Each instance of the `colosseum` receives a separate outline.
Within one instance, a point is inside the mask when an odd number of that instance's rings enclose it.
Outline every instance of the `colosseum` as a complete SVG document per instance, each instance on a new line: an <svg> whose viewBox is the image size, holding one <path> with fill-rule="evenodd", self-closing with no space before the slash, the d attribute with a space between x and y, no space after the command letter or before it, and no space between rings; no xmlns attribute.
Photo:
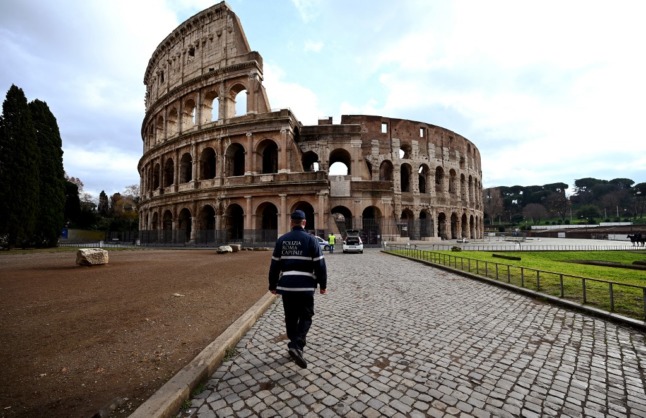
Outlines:
<svg viewBox="0 0 646 418"><path fill-rule="evenodd" d="M435 240L483 237L481 157L478 148L467 139L449 130L428 123L366 115L343 115L338 125L330 118L322 119L314 126L303 125L289 109L272 110L263 83L263 59L259 53L251 50L239 19L224 1L187 19L161 42L150 59L144 77L146 87L145 116L142 125L143 155L137 166L141 177L140 236L143 244L168 243L194 245L215 245L226 242L239 242L251 245L272 242L289 228L289 214L299 208L307 214L307 229L321 237L331 233L343 235L347 229L360 229L365 245L379 245L381 241Z"/></svg>

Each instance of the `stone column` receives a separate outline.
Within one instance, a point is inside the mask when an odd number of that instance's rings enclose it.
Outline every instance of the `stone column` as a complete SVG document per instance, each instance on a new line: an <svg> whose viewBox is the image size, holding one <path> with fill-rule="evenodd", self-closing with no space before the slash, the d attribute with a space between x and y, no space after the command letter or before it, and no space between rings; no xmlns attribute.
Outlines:
<svg viewBox="0 0 646 418"><path fill-rule="evenodd" d="M246 132L245 161L245 175L250 175L256 172L255 162L253 156L255 155L253 151L253 134L250 132Z"/></svg>
<svg viewBox="0 0 646 418"><path fill-rule="evenodd" d="M286 194L279 194L280 200L280 207L278 217L278 235L281 235L283 233L288 232L288 224L289 226L288 220L289 214L287 210L287 203Z"/></svg>

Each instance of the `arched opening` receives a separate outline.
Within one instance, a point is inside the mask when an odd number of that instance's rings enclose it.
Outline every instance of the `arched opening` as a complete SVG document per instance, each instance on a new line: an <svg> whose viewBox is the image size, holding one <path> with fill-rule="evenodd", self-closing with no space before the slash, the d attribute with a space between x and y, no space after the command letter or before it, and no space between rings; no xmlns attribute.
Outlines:
<svg viewBox="0 0 646 418"><path fill-rule="evenodd" d="M449 194L454 197L457 193L457 175L455 171L456 170L451 169L449 172Z"/></svg>
<svg viewBox="0 0 646 418"><path fill-rule="evenodd" d="M204 96L202 107L202 123L207 123L217 121L219 118L219 99L215 91L208 91Z"/></svg>
<svg viewBox="0 0 646 418"><path fill-rule="evenodd" d="M180 176L179 183L186 183L192 181L192 157L190 153L184 153L181 158L180 163Z"/></svg>
<svg viewBox="0 0 646 418"><path fill-rule="evenodd" d="M401 164L400 171L400 180L401 192L411 192L411 177L412 167L407 163L403 163L405 164Z"/></svg>
<svg viewBox="0 0 646 418"><path fill-rule="evenodd" d="M429 237L433 237L433 220L428 211L422 210L419 215L420 233L420 238Z"/></svg>
<svg viewBox="0 0 646 418"><path fill-rule="evenodd" d="M156 143L160 143L163 141L164 137L164 120L162 116L158 116L155 126L155 135Z"/></svg>
<svg viewBox="0 0 646 418"><path fill-rule="evenodd" d="M191 98L192 99L187 99L184 103L183 111L182 126L182 130L187 130L195 126L197 121L196 122L196 117L197 109L195 101Z"/></svg>
<svg viewBox="0 0 646 418"><path fill-rule="evenodd" d="M235 143L228 147L225 155L226 159L225 167L227 176L240 176L244 175L245 171L245 152L244 148L241 144Z"/></svg>
<svg viewBox="0 0 646 418"><path fill-rule="evenodd" d="M162 241L166 243L173 242L173 234L172 213L168 210L164 212L162 223L163 232Z"/></svg>
<svg viewBox="0 0 646 418"><path fill-rule="evenodd" d="M267 139L261 142L258 147L258 152L261 158L261 174L278 173L278 148L276 143L272 140Z"/></svg>
<svg viewBox="0 0 646 418"><path fill-rule="evenodd" d="M159 217L157 212L154 212L152 216L152 220L150 225L150 229L153 230L158 230L159 228Z"/></svg>
<svg viewBox="0 0 646 418"><path fill-rule="evenodd" d="M388 160L384 160L381 164L379 170L379 180L382 181L393 181L393 166L392 162Z"/></svg>
<svg viewBox="0 0 646 418"><path fill-rule="evenodd" d="M178 218L177 242L182 243L189 242L191 238L192 226L191 212L186 208L185 208L180 211Z"/></svg>
<svg viewBox="0 0 646 418"><path fill-rule="evenodd" d="M178 133L178 112L177 108L173 107L169 111L167 122L167 129L168 137L172 137Z"/></svg>
<svg viewBox="0 0 646 418"><path fill-rule="evenodd" d="M344 236L346 235L345 231L349 229L353 229L353 220L352 213L347 207L343 206L337 206L331 209L331 213L340 233Z"/></svg>
<svg viewBox="0 0 646 418"><path fill-rule="evenodd" d="M444 191L444 171L441 166L440 168L439 165L436 169L435 174L435 189L436 193L443 193Z"/></svg>
<svg viewBox="0 0 646 418"><path fill-rule="evenodd" d="M312 151L308 151L303 154L302 161L303 168L305 172L311 172L318 171L320 167L319 166L319 158L316 153Z"/></svg>
<svg viewBox="0 0 646 418"><path fill-rule="evenodd" d="M211 242L215 242L215 210L211 205L206 205L202 207L199 216L198 224L199 230L195 232L197 232L196 241L205 244Z"/></svg>
<svg viewBox="0 0 646 418"><path fill-rule="evenodd" d="M467 216L466 214L462 214L461 221L461 238L470 238L469 233L468 225Z"/></svg>
<svg viewBox="0 0 646 418"><path fill-rule="evenodd" d="M153 189L158 190L160 187L161 167L159 163L156 163L153 170Z"/></svg>
<svg viewBox="0 0 646 418"><path fill-rule="evenodd" d="M310 203L301 201L294 205L290 212L291 213L296 210L301 210L305 213L306 217L306 224L305 229L309 231L316 231L316 228L314 216L314 209Z"/></svg>
<svg viewBox="0 0 646 418"><path fill-rule="evenodd" d="M447 219L445 214L443 213L439 213L437 219L438 228L437 232L437 236L444 240L448 238L447 235Z"/></svg>
<svg viewBox="0 0 646 418"><path fill-rule="evenodd" d="M413 212L409 209L404 209L401 215L399 225L399 231L401 237L407 237L412 240L416 239L417 235L414 226L414 216Z"/></svg>
<svg viewBox="0 0 646 418"><path fill-rule="evenodd" d="M274 204L270 203L263 203L258 208L256 213L257 217L260 221L259 229L258 240L262 242L274 242L278 236L278 210Z"/></svg>
<svg viewBox="0 0 646 418"><path fill-rule="evenodd" d="M382 236L381 233L381 223L382 215L380 209L374 206L369 206L363 210L362 215L362 229L361 227L362 239L365 245L380 245Z"/></svg>
<svg viewBox="0 0 646 418"><path fill-rule="evenodd" d="M232 204L227 207L224 217L224 228L226 232L226 237L227 241L242 241L244 237L244 213L243 208L236 204Z"/></svg>
<svg viewBox="0 0 646 418"><path fill-rule="evenodd" d="M163 186L165 188L171 186L174 182L174 163L173 159L167 159L164 165Z"/></svg>
<svg viewBox="0 0 646 418"><path fill-rule="evenodd" d="M402 143L399 150L399 155L400 159L411 159L412 153L412 149L411 145L407 143Z"/></svg>
<svg viewBox="0 0 646 418"><path fill-rule="evenodd" d="M451 239L457 239L459 230L458 231L459 223L459 219L456 213L452 213L450 223L451 221L450 229L451 227L450 233L451 231Z"/></svg>
<svg viewBox="0 0 646 418"><path fill-rule="evenodd" d="M467 189L466 178L464 174L460 174L460 196L463 201L466 201L467 197Z"/></svg>
<svg viewBox="0 0 646 418"><path fill-rule="evenodd" d="M232 88L231 93L231 97L233 101L234 105L234 116L243 116L247 114L247 100L248 96L247 91L245 86L238 84Z"/></svg>
<svg viewBox="0 0 646 418"><path fill-rule="evenodd" d="M420 165L420 166L418 170L418 178L419 192L420 194L424 194L428 193L427 184L427 180L429 176L430 171L429 167L425 164Z"/></svg>
<svg viewBox="0 0 646 418"><path fill-rule="evenodd" d="M200 158L200 179L206 180L208 179L212 179L216 177L216 155L215 151L211 148L205 148L202 152Z"/></svg>
<svg viewBox="0 0 646 418"><path fill-rule="evenodd" d="M351 158L350 154L347 150L343 149L335 149L330 153L329 164L330 169L329 170L329 175L351 175Z"/></svg>

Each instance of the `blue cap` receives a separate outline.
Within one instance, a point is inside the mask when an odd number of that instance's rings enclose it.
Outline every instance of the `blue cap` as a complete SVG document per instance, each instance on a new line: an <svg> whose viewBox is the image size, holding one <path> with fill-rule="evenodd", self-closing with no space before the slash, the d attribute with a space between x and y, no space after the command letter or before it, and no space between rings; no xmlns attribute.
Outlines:
<svg viewBox="0 0 646 418"><path fill-rule="evenodd" d="M306 219L305 213L301 210L295 210L291 215L291 219L296 220Z"/></svg>

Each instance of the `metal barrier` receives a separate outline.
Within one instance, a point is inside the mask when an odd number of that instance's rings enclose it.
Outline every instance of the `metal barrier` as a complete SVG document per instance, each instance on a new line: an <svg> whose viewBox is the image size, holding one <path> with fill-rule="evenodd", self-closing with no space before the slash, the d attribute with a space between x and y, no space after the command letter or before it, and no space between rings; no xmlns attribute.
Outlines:
<svg viewBox="0 0 646 418"><path fill-rule="evenodd" d="M490 279L502 282L525 289L594 307L609 312L641 320L646 320L646 287L598 279L582 277L489 261L478 260L456 255L436 252L411 246L389 245L384 247L384 251L432 264L440 265Z"/></svg>

